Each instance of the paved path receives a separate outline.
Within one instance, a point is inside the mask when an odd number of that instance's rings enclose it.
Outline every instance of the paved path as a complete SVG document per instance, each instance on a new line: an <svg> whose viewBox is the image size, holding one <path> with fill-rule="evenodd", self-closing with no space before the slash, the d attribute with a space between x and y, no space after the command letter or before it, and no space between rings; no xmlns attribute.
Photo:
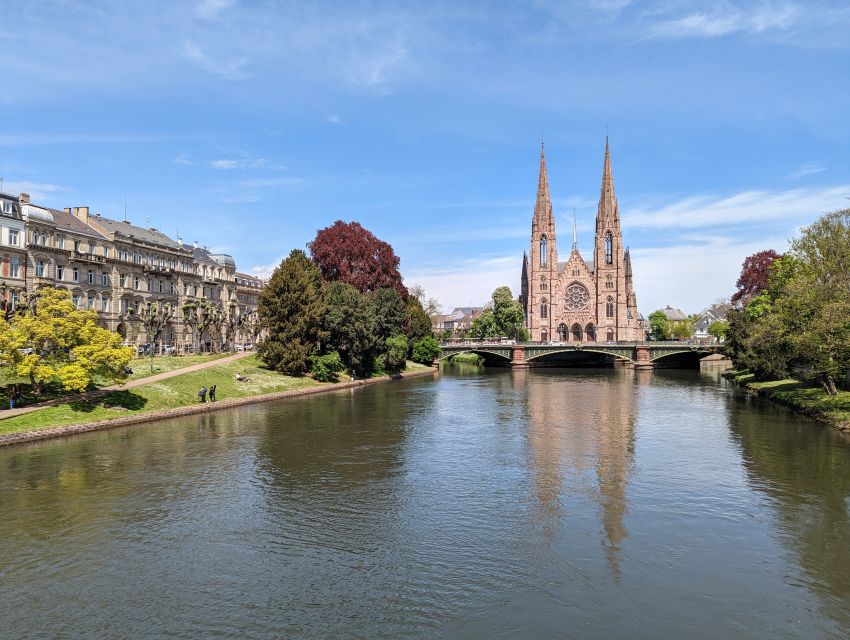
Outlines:
<svg viewBox="0 0 850 640"><path fill-rule="evenodd" d="M134 380L121 384L116 384L82 394L55 399L11 410L7 409L0 411L0 420L6 419L30 413L48 407L64 403L70 400L83 400L95 398L105 392L110 391L130 389L185 374L206 369L213 366L229 363L251 355L254 352L248 351L177 369Z"/></svg>

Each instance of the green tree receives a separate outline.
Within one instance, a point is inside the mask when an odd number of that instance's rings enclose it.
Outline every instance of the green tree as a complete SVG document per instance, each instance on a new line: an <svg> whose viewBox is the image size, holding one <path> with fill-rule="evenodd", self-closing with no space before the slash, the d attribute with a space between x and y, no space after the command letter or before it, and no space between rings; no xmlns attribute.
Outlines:
<svg viewBox="0 0 850 640"><path fill-rule="evenodd" d="M718 341L724 340L729 329L729 322L717 320L710 323L707 330L708 334L714 337Z"/></svg>
<svg viewBox="0 0 850 640"><path fill-rule="evenodd" d="M417 363L430 365L439 354L440 350L439 344L435 338L431 336L427 336L414 343L412 350L412 360Z"/></svg>
<svg viewBox="0 0 850 640"><path fill-rule="evenodd" d="M524 313L521 304L515 300L509 287L503 286L496 289L492 294L495 329L498 336L504 336L521 341L524 337L523 333Z"/></svg>
<svg viewBox="0 0 850 640"><path fill-rule="evenodd" d="M67 391L83 391L91 385L95 376L118 382L125 381L127 368L134 355L134 349L122 346L121 335L97 326L98 316L93 310L76 309L67 291L44 287L31 297L28 304L19 306L15 314L11 316L8 323L0 323L0 358L10 369L13 376L29 377L36 394L40 394L45 383L58 382Z"/></svg>
<svg viewBox="0 0 850 640"><path fill-rule="evenodd" d="M671 335L670 323L666 316L662 310L656 310L649 315L649 323L653 337L657 340L666 340L670 339Z"/></svg>
<svg viewBox="0 0 850 640"><path fill-rule="evenodd" d="M217 305L205 299L201 299L185 303L182 310L183 312L184 321L191 329L197 352L202 351L202 339L205 334L212 335L213 331L213 325L217 322L218 310Z"/></svg>
<svg viewBox="0 0 850 640"><path fill-rule="evenodd" d="M301 250L293 250L275 270L259 298L258 313L261 323L267 330L267 335L257 348L259 356L269 368L291 375L302 375L308 370L311 356L317 353L324 335L322 325L325 312L321 273L317 266Z"/></svg>
<svg viewBox="0 0 850 640"><path fill-rule="evenodd" d="M408 342L406 337L400 334L389 338L385 340L386 350L386 364L388 373L397 374L404 369L406 362L408 351Z"/></svg>
<svg viewBox="0 0 850 640"><path fill-rule="evenodd" d="M431 319L425 311L417 298L412 296L408 298L405 315L404 331L407 337L409 345L424 337L433 335L433 331Z"/></svg>
<svg viewBox="0 0 850 640"><path fill-rule="evenodd" d="M323 355L314 357L312 362L311 373L315 380L322 382L336 382L338 379L338 374L345 368L339 354L335 351Z"/></svg>
<svg viewBox="0 0 850 640"><path fill-rule="evenodd" d="M169 303L158 301L153 301L142 305L135 317L144 329L149 346L150 362L150 370L153 374L153 358L158 345L160 353L162 350L161 341L165 328L170 324L176 313L176 308Z"/></svg>
<svg viewBox="0 0 850 640"><path fill-rule="evenodd" d="M387 338L402 333L405 327L406 311L406 305L400 294L393 288L379 288L369 296L373 309L375 320L375 336L377 344L383 344Z"/></svg>
<svg viewBox="0 0 850 640"><path fill-rule="evenodd" d="M326 284L324 290L325 314L323 320L323 328L327 336L327 349L338 351L348 369L361 377L366 377L371 374L376 350L375 332L376 325L373 306L365 295L361 293L352 285L337 281Z"/></svg>
<svg viewBox="0 0 850 640"><path fill-rule="evenodd" d="M496 325L495 316L492 309L485 309L471 324L468 333L473 338L481 339L498 336L498 331Z"/></svg>

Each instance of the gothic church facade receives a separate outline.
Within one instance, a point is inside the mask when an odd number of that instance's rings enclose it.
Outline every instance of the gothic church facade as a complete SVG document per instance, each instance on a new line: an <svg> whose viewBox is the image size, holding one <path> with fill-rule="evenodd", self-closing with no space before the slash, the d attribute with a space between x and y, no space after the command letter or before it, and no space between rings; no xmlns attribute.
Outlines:
<svg viewBox="0 0 850 640"><path fill-rule="evenodd" d="M633 288L632 268L629 250L623 246L619 209L615 194L608 141L606 137L602 182L596 222L593 260L589 265L579 253L574 222L571 252L566 261L559 263L555 227L543 149L541 153L538 189L532 224L530 254L524 254L520 300L525 310L526 325L532 341L594 342L643 340L645 336Z"/></svg>

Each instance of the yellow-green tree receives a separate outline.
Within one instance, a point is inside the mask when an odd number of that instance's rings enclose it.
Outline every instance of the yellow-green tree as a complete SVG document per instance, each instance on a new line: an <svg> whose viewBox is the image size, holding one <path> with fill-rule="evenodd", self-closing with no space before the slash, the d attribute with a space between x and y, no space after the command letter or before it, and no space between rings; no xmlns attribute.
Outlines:
<svg viewBox="0 0 850 640"><path fill-rule="evenodd" d="M5 323L0 323L0 359L10 368L13 375L29 378L37 394L45 383L60 383L67 391L83 391L91 385L94 376L119 382L125 380L127 367L134 355L132 348L122 346L122 337L118 334L97 326L97 315L95 311L76 309L67 291L50 288L40 290Z"/></svg>

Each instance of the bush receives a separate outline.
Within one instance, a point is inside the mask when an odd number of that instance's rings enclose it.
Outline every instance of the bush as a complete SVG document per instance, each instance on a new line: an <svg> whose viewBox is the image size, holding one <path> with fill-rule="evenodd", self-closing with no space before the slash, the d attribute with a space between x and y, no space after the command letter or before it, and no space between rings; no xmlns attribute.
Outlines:
<svg viewBox="0 0 850 640"><path fill-rule="evenodd" d="M428 336L421 339L413 343L412 357L413 361L422 364L430 365L438 355L440 350L437 342L435 338Z"/></svg>
<svg viewBox="0 0 850 640"><path fill-rule="evenodd" d="M374 358L372 371L373 375L380 376L387 375L387 361L386 354L380 354Z"/></svg>
<svg viewBox="0 0 850 640"><path fill-rule="evenodd" d="M387 348L386 359L387 372L391 374L396 374L405 368L408 349L408 343L407 338L403 335L397 335L386 339L385 343Z"/></svg>
<svg viewBox="0 0 850 640"><path fill-rule="evenodd" d="M325 355L313 358L311 373L316 380L322 382L334 382L338 380L338 373L342 371L344 367L339 354L335 351Z"/></svg>

